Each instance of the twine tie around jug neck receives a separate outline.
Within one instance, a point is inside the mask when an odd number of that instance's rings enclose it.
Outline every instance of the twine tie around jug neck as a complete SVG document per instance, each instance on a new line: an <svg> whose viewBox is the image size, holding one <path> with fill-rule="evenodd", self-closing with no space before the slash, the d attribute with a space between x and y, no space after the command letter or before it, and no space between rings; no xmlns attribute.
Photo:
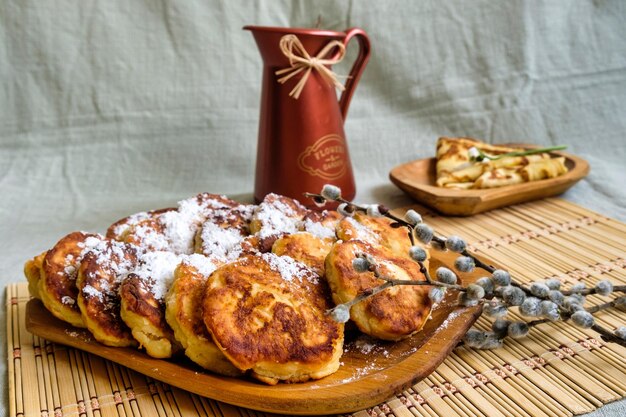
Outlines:
<svg viewBox="0 0 626 417"><path fill-rule="evenodd" d="M341 42L336 40L329 42L316 56L311 57L295 34L289 34L283 36L280 40L279 46L283 54L289 59L290 67L279 70L274 73L278 76L285 75L276 80L282 84L303 71L304 73L294 88L290 91L289 96L298 99L313 69L314 69L331 85L333 85L341 91L345 89L344 85L338 80L338 76L327 67L341 61L345 54L345 45ZM336 46L339 50L335 58L325 58Z"/></svg>

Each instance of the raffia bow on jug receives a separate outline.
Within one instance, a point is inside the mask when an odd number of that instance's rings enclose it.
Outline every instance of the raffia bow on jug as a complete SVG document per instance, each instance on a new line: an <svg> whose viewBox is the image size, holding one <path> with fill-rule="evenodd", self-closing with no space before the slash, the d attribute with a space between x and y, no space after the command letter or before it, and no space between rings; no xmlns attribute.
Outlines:
<svg viewBox="0 0 626 417"><path fill-rule="evenodd" d="M338 79L337 75L327 67L340 62L345 55L345 47L342 42L335 40L330 42L315 56L312 58L296 35L288 34L283 36L280 40L279 46L283 54L289 59L290 67L279 70L274 73L278 76L285 75L279 78L278 82L282 84L303 71L304 73L294 88L290 91L289 96L298 99L313 69L314 69L331 85L333 85L341 91L344 91L345 87ZM336 46L338 52L334 58L326 58Z"/></svg>

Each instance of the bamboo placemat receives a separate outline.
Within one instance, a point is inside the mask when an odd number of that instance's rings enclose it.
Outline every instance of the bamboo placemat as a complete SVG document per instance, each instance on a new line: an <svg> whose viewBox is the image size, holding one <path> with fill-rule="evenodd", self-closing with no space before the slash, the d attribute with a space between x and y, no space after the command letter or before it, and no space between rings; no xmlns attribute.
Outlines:
<svg viewBox="0 0 626 417"><path fill-rule="evenodd" d="M558 323L547 323L535 328L527 338L507 341L502 349L490 351L479 351L458 347L434 373L408 390L371 409L358 412L353 416L515 416L568 416L589 412L607 403L626 397L626 348L605 343L593 332ZM48 342L28 333L23 322L28 293L26 282L8 285L7 328L10 416L21 417L48 416L263 416L267 414L239 408L207 399L164 384L90 354ZM523 283L547 277L557 277L567 283L582 281L590 285L602 279L611 279L614 283L626 284L626 225L560 199L548 199L485 213L468 218L446 218L427 213L426 220L444 235L457 234L466 238L474 251L506 267ZM606 311L597 315L597 320L606 327L612 329L625 323L615 312ZM589 303L603 303L604 297L589 296ZM480 319L477 326L486 327L488 322Z"/></svg>

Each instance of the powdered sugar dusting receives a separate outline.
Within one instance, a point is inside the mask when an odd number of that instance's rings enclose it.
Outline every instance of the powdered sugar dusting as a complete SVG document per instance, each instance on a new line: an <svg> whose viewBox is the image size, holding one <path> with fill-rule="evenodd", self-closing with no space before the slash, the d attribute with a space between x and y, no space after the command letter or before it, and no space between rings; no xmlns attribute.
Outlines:
<svg viewBox="0 0 626 417"><path fill-rule="evenodd" d="M75 279L76 277L77 269L77 265L79 261L79 259L75 259L75 258L72 254L68 254L65 259L65 266L63 272L65 276L71 279Z"/></svg>
<svg viewBox="0 0 626 417"><path fill-rule="evenodd" d="M84 295L97 298L101 301L103 300L103 294L101 291L90 285L87 285L83 287L82 291L83 295Z"/></svg>
<svg viewBox="0 0 626 417"><path fill-rule="evenodd" d="M159 218L164 227L164 234L167 241L169 250L181 254L192 254L194 251L194 239L197 232L200 227L210 214L212 210L227 209L231 208L219 199L228 200L223 195L218 198L213 198L205 194L179 201L177 210L164 213Z"/></svg>
<svg viewBox="0 0 626 417"><path fill-rule="evenodd" d="M135 227L132 233L140 247L156 251L165 251L169 250L169 243L165 235L160 230L156 230L152 224L148 223L143 223L135 226ZM163 217L163 214L159 215Z"/></svg>
<svg viewBox="0 0 626 417"><path fill-rule="evenodd" d="M352 367L352 375L342 380L343 383L349 383L370 375L380 370L385 368L384 362L379 362L378 358L390 358L391 354L388 350L385 342L378 341L367 335L361 334L354 340L344 345L344 352L352 352L367 359L364 366L360 367ZM382 380L387 377L381 376Z"/></svg>
<svg viewBox="0 0 626 417"><path fill-rule="evenodd" d="M200 211L195 209L190 205L186 205L182 212L175 211L164 213L160 219L165 228L164 232L168 245L168 249L176 253L183 254L189 254L193 253L193 243L195 235L203 218Z"/></svg>
<svg viewBox="0 0 626 417"><path fill-rule="evenodd" d="M135 246L113 240L100 240L98 244L92 247L86 247L81 254L81 259L85 257L88 253L95 257L95 261L99 267L107 274L107 279L99 279L98 282L99 289L88 284L83 287L82 292L83 296L96 297L102 302L106 302L105 309L111 309L113 305L114 294L122 280L136 267L136 260L135 255L141 252L140 248ZM94 278L95 271L89 271L89 277Z"/></svg>
<svg viewBox="0 0 626 417"><path fill-rule="evenodd" d="M170 252L161 251L149 252L142 255L139 261L139 266L132 272L144 282L144 288L152 293L157 300L162 300L169 289L173 280L174 272L176 268L182 260L182 256Z"/></svg>
<svg viewBox="0 0 626 417"><path fill-rule="evenodd" d="M82 242L77 242L76 246L82 250L78 256L68 253L64 259L64 267L63 271L59 271L59 275L64 275L71 280L76 280L77 269L85 254L94 248L103 241L104 237L98 234L94 236L87 236ZM67 304L63 301L64 304Z"/></svg>
<svg viewBox="0 0 626 417"><path fill-rule="evenodd" d="M84 242L78 244L79 247L85 248L85 250L87 250L94 248L98 245L103 241L103 237L100 235L96 235L98 236L88 236L85 240ZM84 250L81 255L84 255Z"/></svg>
<svg viewBox="0 0 626 417"><path fill-rule="evenodd" d="M205 256L200 254L193 254L184 258L183 262L195 268L199 273L208 278L218 266L216 262Z"/></svg>
<svg viewBox="0 0 626 417"><path fill-rule="evenodd" d="M234 228L223 228L209 221L204 223L201 233L202 245L202 250L205 255L227 261L236 260L241 252L241 244L244 238L240 231Z"/></svg>
<svg viewBox="0 0 626 417"><path fill-rule="evenodd" d="M217 218L222 218L228 220L239 220L247 225L250 221L255 211L257 210L258 206L254 205L242 204L231 208L227 207L220 209L216 209L210 217Z"/></svg>
<svg viewBox="0 0 626 417"><path fill-rule="evenodd" d="M358 222L352 217L346 217L345 220L356 230L357 236L352 236L351 230L347 230L346 233L348 235L353 239L357 239L365 241L372 244L376 244L380 243L380 237L370 229L362 224Z"/></svg>
<svg viewBox="0 0 626 417"><path fill-rule="evenodd" d="M63 296L61 299L61 303L65 305L71 306L75 304L75 299L69 296Z"/></svg>
<svg viewBox="0 0 626 417"><path fill-rule="evenodd" d="M307 218L301 222L300 229L322 239L335 238L335 229L327 226L320 222L315 221Z"/></svg>
<svg viewBox="0 0 626 417"><path fill-rule="evenodd" d="M365 355L371 354L375 354L378 356L388 356L389 353L384 346L378 341L367 335L363 334L358 337L352 342L352 346L346 347L349 349L353 348L357 351Z"/></svg>
<svg viewBox="0 0 626 417"><path fill-rule="evenodd" d="M143 211L145 212L140 212L127 217L123 222L117 225L113 229L113 234L116 236L121 236L126 232L132 227L140 223L141 222L150 218L150 213Z"/></svg>
<svg viewBox="0 0 626 417"><path fill-rule="evenodd" d="M255 215L256 219L260 221L262 225L262 229L258 232L258 236L263 239L271 236L295 233L301 217L291 206L280 200L280 196L270 193L260 205ZM294 199L294 204L298 204Z"/></svg>
<svg viewBox="0 0 626 417"><path fill-rule="evenodd" d="M272 253L265 253L260 255L263 260L266 261L272 270L279 273L284 281L292 283L295 278L301 282L304 278L317 285L318 281L317 275L304 264L296 261L288 256L279 256Z"/></svg>
<svg viewBox="0 0 626 417"><path fill-rule="evenodd" d="M156 251L154 252L147 252L140 257L138 266L131 272L135 275L142 281L143 289L152 293L157 300L163 300L172 284L174 277L174 273L179 264L184 263L191 265L201 274L207 277L217 268L216 263L204 255L198 254L186 255L163 251Z"/></svg>
<svg viewBox="0 0 626 417"><path fill-rule="evenodd" d="M128 259L125 252L129 250L137 250L138 248L124 243L112 240L103 240L94 247L90 249L85 249L97 256L97 263L100 265L110 267L115 274L119 279L130 272L134 268L135 264L134 260Z"/></svg>
<svg viewBox="0 0 626 417"><path fill-rule="evenodd" d="M351 376L341 380L342 383L348 383L360 380L360 379L373 373L379 370L384 369L384 366L377 364L376 361L371 361L366 366L353 368Z"/></svg>

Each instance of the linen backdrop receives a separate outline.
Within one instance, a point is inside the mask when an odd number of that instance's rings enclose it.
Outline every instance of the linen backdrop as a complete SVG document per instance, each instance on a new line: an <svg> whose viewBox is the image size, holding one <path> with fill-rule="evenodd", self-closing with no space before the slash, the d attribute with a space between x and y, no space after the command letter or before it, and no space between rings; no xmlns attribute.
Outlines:
<svg viewBox="0 0 626 417"><path fill-rule="evenodd" d="M169 206L202 190L249 199L253 186L262 63L251 34L241 29L246 24L311 27L319 20L323 28L341 30L354 26L365 28L372 41L372 56L355 94L345 126L357 183L357 202L379 201L395 207L411 202L387 180L390 169L405 161L432 156L438 135L471 136L494 143L519 141L545 145L568 144L568 150L590 161L592 173L563 197L606 215L626 220L626 4L621 0L539 1L332 1L276 0L102 1L0 0L0 283L22 280L21 267L27 258L51 246L65 233L75 230L104 231L109 223L132 212ZM2 417L7 412L6 363L1 359ZM340 74L347 74L355 45L344 62L334 68ZM6 334L4 303L0 315L0 334ZM620 413L619 405L602 408L601 413Z"/></svg>

